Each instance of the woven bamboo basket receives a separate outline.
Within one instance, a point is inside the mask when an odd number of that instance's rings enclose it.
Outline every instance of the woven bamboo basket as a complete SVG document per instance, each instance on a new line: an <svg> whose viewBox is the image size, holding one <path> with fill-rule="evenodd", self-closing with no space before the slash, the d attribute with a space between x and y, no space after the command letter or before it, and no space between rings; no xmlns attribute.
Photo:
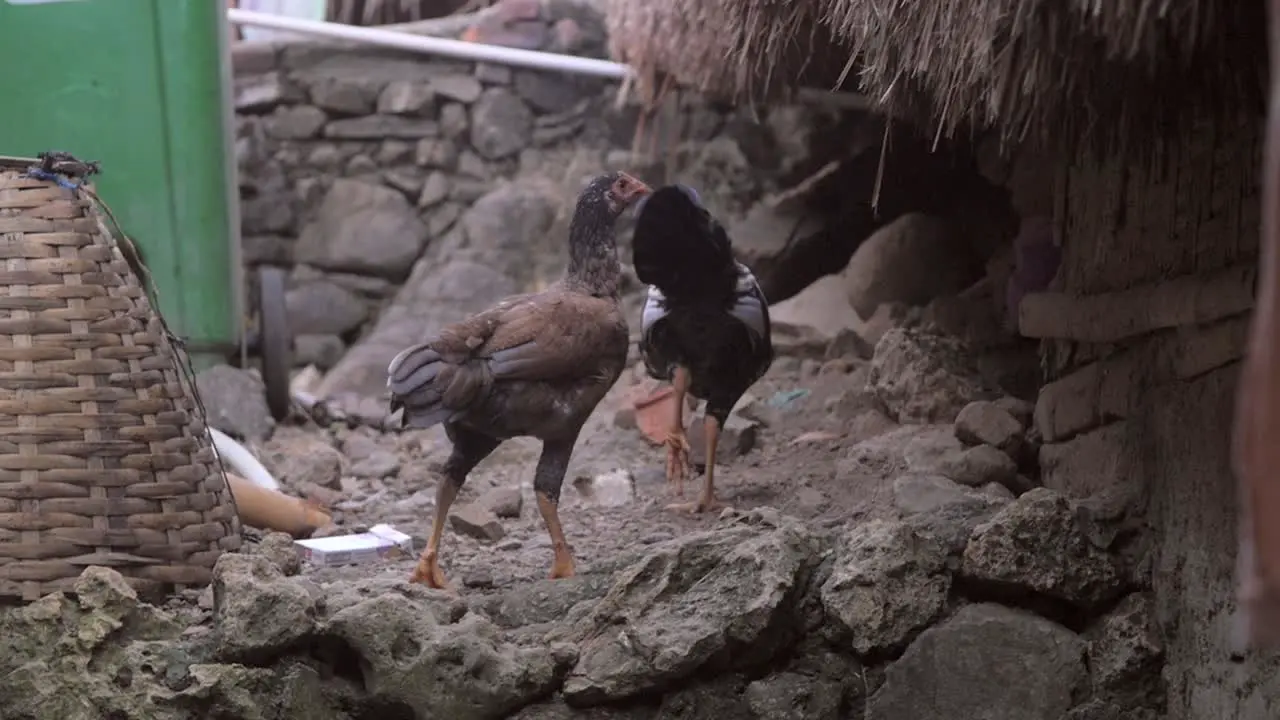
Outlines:
<svg viewBox="0 0 1280 720"><path fill-rule="evenodd" d="M181 349L173 344L140 279L127 262L92 191L29 176L27 169L38 161L0 158L0 599L27 602L49 592L69 590L80 573L91 564L116 569L139 592L149 596L208 583L218 555L241 545L240 526L234 503L205 428L203 413Z"/></svg>

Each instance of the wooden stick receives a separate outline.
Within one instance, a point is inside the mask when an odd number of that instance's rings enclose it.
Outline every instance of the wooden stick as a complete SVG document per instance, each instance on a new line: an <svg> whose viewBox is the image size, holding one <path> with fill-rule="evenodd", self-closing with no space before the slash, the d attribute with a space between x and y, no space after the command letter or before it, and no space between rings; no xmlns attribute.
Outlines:
<svg viewBox="0 0 1280 720"><path fill-rule="evenodd" d="M762 201L766 206L772 209L783 207L792 201L803 197L813 190L823 179L835 172L842 166L842 160L831 160L814 173L792 187L768 196Z"/></svg>
<svg viewBox="0 0 1280 720"><path fill-rule="evenodd" d="M1022 335L1033 338L1069 340L1092 343L1112 343L1147 334L1158 330L1207 323L1249 310L1254 306L1254 284L1258 268L1252 264L1240 264L1209 275L1186 276L1118 291L1082 297L1059 292L1031 293L1023 298L1018 310L1019 328Z"/></svg>
<svg viewBox="0 0 1280 720"><path fill-rule="evenodd" d="M1258 304L1238 394L1233 458L1240 485L1239 555L1237 568L1241 612L1239 632L1256 647L1275 647L1280 644L1280 459L1280 202L1276 197L1280 190L1280 0L1270 0L1268 7L1270 28L1271 82L1262 176L1262 231Z"/></svg>

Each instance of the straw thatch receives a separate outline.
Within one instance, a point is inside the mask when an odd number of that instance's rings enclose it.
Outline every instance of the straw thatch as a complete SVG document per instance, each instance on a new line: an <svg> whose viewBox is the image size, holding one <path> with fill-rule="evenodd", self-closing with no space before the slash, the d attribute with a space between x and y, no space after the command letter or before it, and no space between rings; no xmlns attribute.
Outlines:
<svg viewBox="0 0 1280 720"><path fill-rule="evenodd" d="M698 89L740 102L779 98L798 85L835 87L843 70L850 69L844 88L862 90L891 114L920 120L928 129L948 134L967 128L996 128L1008 139L1034 138L1078 150L1084 144L1106 152L1156 145L1148 140L1185 131L1191 123L1261 116L1266 57L1264 6L1256 0L1006 0L934 2L910 0L612 0L607 4L614 56L634 66L650 90L666 73Z"/></svg>

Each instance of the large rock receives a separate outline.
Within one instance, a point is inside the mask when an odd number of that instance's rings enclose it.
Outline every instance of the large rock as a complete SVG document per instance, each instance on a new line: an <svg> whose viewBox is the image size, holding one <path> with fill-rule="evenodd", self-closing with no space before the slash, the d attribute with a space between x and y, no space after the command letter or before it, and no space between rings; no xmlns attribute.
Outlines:
<svg viewBox="0 0 1280 720"><path fill-rule="evenodd" d="M1051 490L1038 488L1023 495L975 530L964 552L962 574L970 580L987 584L1005 592L1039 594L1087 611L1095 609L1120 596L1124 581L1111 556L1093 543L1077 509L1069 500Z"/></svg>
<svg viewBox="0 0 1280 720"><path fill-rule="evenodd" d="M250 372L225 365L217 365L197 373L196 383L209 425L233 437L256 442L265 440L276 426L266 402L264 385L260 378Z"/></svg>
<svg viewBox="0 0 1280 720"><path fill-rule="evenodd" d="M905 522L922 535L936 540L953 553L962 553L976 528L991 518L1008 503L1008 499L994 496L972 488L965 487L941 475L909 473L895 478L893 483L894 505L902 514Z"/></svg>
<svg viewBox="0 0 1280 720"><path fill-rule="evenodd" d="M321 637L340 640L357 653L367 691L373 701L404 706L416 717L458 720L501 720L533 701L551 694L575 657L571 646L518 647L504 640L498 628L473 612L456 616L439 611L439 601L425 598L426 593L402 588L359 601L336 612L321 631Z"/></svg>
<svg viewBox="0 0 1280 720"><path fill-rule="evenodd" d="M406 140L413 140L437 136L440 132L438 124L433 120L393 115L378 114L329 122L325 128L325 137L337 140L356 140L379 141L391 138Z"/></svg>
<svg viewBox="0 0 1280 720"><path fill-rule="evenodd" d="M534 182L517 182L502 185L476 200L462 217L461 224L466 240L465 252L475 259L497 268L523 285L532 281L541 263L537 256L540 251L552 251L558 258L567 246L567 237L551 237L551 230L557 214L556 199L549 186Z"/></svg>
<svg viewBox="0 0 1280 720"><path fill-rule="evenodd" d="M342 335L359 327L368 317L368 308L356 294L332 282L320 281L303 284L286 292L285 300L291 332L295 335Z"/></svg>
<svg viewBox="0 0 1280 720"><path fill-rule="evenodd" d="M879 229L864 241L854 253L843 273L843 280L849 304L864 318L870 318L881 304L898 301L909 305L924 305L937 296L961 291L971 278L973 262L964 244L951 234L941 219L917 213L911 213L903 216Z"/></svg>
<svg viewBox="0 0 1280 720"><path fill-rule="evenodd" d="M304 334L293 336L293 359L296 366L314 365L319 370L323 371L332 368L341 360L346 350L346 345L340 336L332 335L315 335Z"/></svg>
<svg viewBox="0 0 1280 720"><path fill-rule="evenodd" d="M395 279L403 278L421 253L427 240L427 229L403 194L389 188L356 180L336 179L323 199L314 220L303 231L295 250L295 260L324 269L368 274Z"/></svg>
<svg viewBox="0 0 1280 720"><path fill-rule="evenodd" d="M365 115L372 111L377 93L371 84L355 81L333 79L311 83L309 96L314 105L337 115Z"/></svg>
<svg viewBox="0 0 1280 720"><path fill-rule="evenodd" d="M434 101L435 93L428 84L409 81L397 81L388 84L378 96L377 105L378 112L386 114L419 115L425 115L434 109Z"/></svg>
<svg viewBox="0 0 1280 720"><path fill-rule="evenodd" d="M266 556L229 553L220 557L214 569L213 592L215 628L218 641L216 651L217 659L234 662L263 663L298 645L314 631L316 614L315 601L305 587L295 579L286 577L276 563Z"/></svg>
<svg viewBox="0 0 1280 720"><path fill-rule="evenodd" d="M693 683L666 693L658 705L654 720L668 720L721 717L746 718L751 716L751 710L744 696L745 678L739 673L715 675L700 682Z"/></svg>
<svg viewBox="0 0 1280 720"><path fill-rule="evenodd" d="M769 308L771 316L776 321L811 327L827 338L833 338L842 331L859 331L864 324L846 300L838 277L826 276L816 281L797 294Z"/></svg>
<svg viewBox="0 0 1280 720"><path fill-rule="evenodd" d="M1022 447L1025 426L1007 410L990 401L978 401L965 406L956 417L956 437L970 445L985 444L999 449L1012 456L1016 457Z"/></svg>
<svg viewBox="0 0 1280 720"><path fill-rule="evenodd" d="M528 70L519 70L514 73L514 90L530 107L543 114L564 113L570 111L590 92L597 89L592 87L590 82L567 74Z"/></svg>
<svg viewBox="0 0 1280 720"><path fill-rule="evenodd" d="M1135 593L1123 599L1089 631L1089 664L1095 693L1113 698L1128 706L1153 705L1163 698L1161 672L1164 651L1163 642L1157 625L1151 598L1143 594Z"/></svg>
<svg viewBox="0 0 1280 720"><path fill-rule="evenodd" d="M948 426L913 426L895 428L852 445L838 463L839 475L859 474L879 477L892 476L906 470L909 465L904 451L918 438L923 437L944 436L949 434Z"/></svg>
<svg viewBox="0 0 1280 720"><path fill-rule="evenodd" d="M579 641L580 657L562 689L565 699L572 705L596 705L660 691L680 683L707 664L726 669L757 666L772 659L798 632L797 607L817 548L803 527L784 520L774 529L740 527L696 534L656 546L644 559L623 571L608 594L593 609L589 618L572 636Z"/></svg>
<svg viewBox="0 0 1280 720"><path fill-rule="evenodd" d="M233 88L233 100L236 113L252 113L268 111L285 101L291 94L290 89L277 71L246 76L235 76Z"/></svg>
<svg viewBox="0 0 1280 720"><path fill-rule="evenodd" d="M552 699L527 706L509 716L508 720L654 720L654 711L651 705L642 705L627 707L599 707L584 709L571 707L561 699Z"/></svg>
<svg viewBox="0 0 1280 720"><path fill-rule="evenodd" d="M344 466L344 457L340 451L317 437L295 431L287 432L283 430L265 447L262 460L281 484L294 489L305 488L311 485L333 488L339 488Z"/></svg>
<svg viewBox="0 0 1280 720"><path fill-rule="evenodd" d="M826 678L792 672L783 672L768 676L749 684L744 693L750 711L754 720L837 720L842 717L843 690L839 682Z"/></svg>
<svg viewBox="0 0 1280 720"><path fill-rule="evenodd" d="M410 344L424 340L448 323L457 321L514 292L516 288L511 279L499 271L478 262L459 261L440 263L423 259L415 265L413 273L391 303L381 314L372 332L355 345L325 377L315 392L319 397L328 398L346 411L365 418L381 420L385 412L385 403L381 397L385 389L387 365L397 352Z"/></svg>
<svg viewBox="0 0 1280 720"><path fill-rule="evenodd" d="M472 108L470 138L472 147L485 159L496 160L512 156L530 144L533 128L533 114L520 98L505 88L491 88L483 93Z"/></svg>
<svg viewBox="0 0 1280 720"><path fill-rule="evenodd" d="M793 239L817 236L823 231L822 221L813 214L799 209L782 207L766 202L757 202L740 217L730 216L726 218L733 241L735 254L751 268L770 302L779 303L802 291L812 283L823 282L825 296L832 287L841 298L841 313L848 312L856 315L845 300L843 286L837 276L833 282L821 280L830 268L808 267L818 265L798 249L807 243L798 243Z"/></svg>
<svg viewBox="0 0 1280 720"><path fill-rule="evenodd" d="M178 639L183 627L166 614L142 602L118 572L100 567L88 567L74 583L72 596L53 592L26 606L0 611L0 715L6 718L89 720L118 717L176 720L191 717L185 710L159 704L156 697L173 695L162 683L165 676L181 679L192 660Z"/></svg>
<svg viewBox="0 0 1280 720"><path fill-rule="evenodd" d="M920 536L904 523L874 521L855 528L846 535L836 556L834 570L821 587L820 596L828 617L835 619L850 637L853 651L859 655L895 649L905 644L916 631L928 625L944 607L950 586L950 578L945 569L947 553L943 546Z"/></svg>
<svg viewBox="0 0 1280 720"><path fill-rule="evenodd" d="M1073 709L1062 720L1164 720L1168 717L1165 713L1149 708L1138 708L1124 707L1114 702L1095 698Z"/></svg>
<svg viewBox="0 0 1280 720"><path fill-rule="evenodd" d="M963 345L955 339L911 329L895 328L885 333L876 346L871 363L868 384L888 409L891 416L901 423L944 423L954 421L960 410L973 401L992 397L996 395L982 380Z"/></svg>
<svg viewBox="0 0 1280 720"><path fill-rule="evenodd" d="M287 717L273 712L281 689L273 670L236 664L200 664L189 665L187 679L189 684L175 701L193 715L211 717L232 717L245 720L270 720L277 717ZM315 718L333 718L332 712L321 711Z"/></svg>
<svg viewBox="0 0 1280 720"><path fill-rule="evenodd" d="M1085 681L1084 642L1071 631L1039 617L990 603L963 607L951 620L925 631L887 671L885 685L869 700L865 720L1059 720L1067 713Z"/></svg>
<svg viewBox="0 0 1280 720"><path fill-rule="evenodd" d="M903 452L908 469L914 473L939 474L965 486L978 487L994 482L1015 489L1017 477L1017 465L1009 456L993 447L983 445L965 448L955 434L940 426L940 430L922 434L912 439L906 446Z"/></svg>
<svg viewBox="0 0 1280 720"><path fill-rule="evenodd" d="M280 107L264 122L264 128L267 135L274 138L284 140L297 140L315 137L327 122L327 116L324 111L312 106L302 106Z"/></svg>

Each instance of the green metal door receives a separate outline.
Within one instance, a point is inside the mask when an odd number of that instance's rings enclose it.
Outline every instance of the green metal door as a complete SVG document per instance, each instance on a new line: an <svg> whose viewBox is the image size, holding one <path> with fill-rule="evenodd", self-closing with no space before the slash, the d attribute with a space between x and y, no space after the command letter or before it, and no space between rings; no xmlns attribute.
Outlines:
<svg viewBox="0 0 1280 720"><path fill-rule="evenodd" d="M161 309L172 329L191 344L193 360L204 366L211 358L202 348L234 342L238 335L240 298L238 210L234 163L225 13L223 0L0 0L0 155L33 156L42 150L64 150L83 160L100 160L103 170L95 179L99 192L125 230L140 245L158 288Z"/></svg>

